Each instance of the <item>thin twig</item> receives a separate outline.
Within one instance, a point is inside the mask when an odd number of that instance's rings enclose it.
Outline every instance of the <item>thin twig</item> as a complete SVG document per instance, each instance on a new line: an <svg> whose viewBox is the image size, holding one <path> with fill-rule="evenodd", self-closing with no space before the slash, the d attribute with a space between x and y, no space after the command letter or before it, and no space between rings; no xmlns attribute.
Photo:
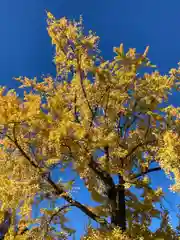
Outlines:
<svg viewBox="0 0 180 240"><path fill-rule="evenodd" d="M146 174L157 171L162 170L161 167L154 167L156 168L149 169L143 172L144 173L139 173L134 176L133 176L132 180L136 179L145 175Z"/></svg>

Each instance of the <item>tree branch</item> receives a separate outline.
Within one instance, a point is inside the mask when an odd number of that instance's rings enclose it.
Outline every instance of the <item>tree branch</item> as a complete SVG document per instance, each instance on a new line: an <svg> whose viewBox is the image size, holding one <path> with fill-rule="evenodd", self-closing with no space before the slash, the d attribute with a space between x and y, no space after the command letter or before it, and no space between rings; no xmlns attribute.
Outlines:
<svg viewBox="0 0 180 240"><path fill-rule="evenodd" d="M149 169L146 171L142 173L140 173L136 174L134 177L133 176L131 180L137 179L137 178L141 177L146 174L157 171L162 170L161 167L154 167L156 168Z"/></svg>
<svg viewBox="0 0 180 240"><path fill-rule="evenodd" d="M77 96L75 91L74 105L74 111L75 121L79 123L80 123L79 118L77 114L78 114L77 111L77 105L76 107L77 100Z"/></svg>
<svg viewBox="0 0 180 240"><path fill-rule="evenodd" d="M124 160L133 154L137 149L137 148L141 147L145 145L154 143L156 140L151 140L153 141L149 141L142 143L144 142L141 142L132 148L128 154L127 152L127 155L123 158L121 159Z"/></svg>
<svg viewBox="0 0 180 240"><path fill-rule="evenodd" d="M62 211L74 205L71 204L67 204L65 205L60 208L50 217L49 224L52 222L53 218L57 215Z"/></svg>
<svg viewBox="0 0 180 240"><path fill-rule="evenodd" d="M92 154L91 157L89 164L88 162L88 165L94 172L104 183L107 186L111 188L115 187L114 181L113 180L110 174L106 171L102 169L99 163L94 160ZM89 152L88 149L84 146L85 149L88 155ZM69 145L68 148L70 149Z"/></svg>
<svg viewBox="0 0 180 240"><path fill-rule="evenodd" d="M48 183L55 189L57 195L60 195L68 202L73 206L77 207L78 208L88 216L94 220L95 221L102 225L106 225L109 223L106 220L101 218L88 209L86 206L77 201L72 199L65 191L63 188L64 187L59 186L53 181L52 180L50 176L50 173L47 179Z"/></svg>
<svg viewBox="0 0 180 240"><path fill-rule="evenodd" d="M134 116L133 117L132 121L131 119L127 119L124 125L124 138L123 136L124 140L126 137L126 133L127 135L128 130L135 122L137 118L138 117ZM132 112L136 112L135 111L137 105L137 101L135 101L134 106L132 108Z"/></svg>
<svg viewBox="0 0 180 240"><path fill-rule="evenodd" d="M94 162L93 157L91 157L91 160L89 164L87 165L96 173L94 174L98 174L96 175L100 177L99 178L103 181L105 185L107 185L111 188L115 187L114 181L113 180L110 174L105 171L101 169L100 165L95 161Z"/></svg>
<svg viewBox="0 0 180 240"><path fill-rule="evenodd" d="M85 90L83 83L83 80L82 73L80 65L80 60L78 56L77 61L77 72L79 76L80 80L80 82L83 94L88 106L88 107L91 112L93 117L93 111L88 100L86 91Z"/></svg>
<svg viewBox="0 0 180 240"><path fill-rule="evenodd" d="M109 169L109 163L110 159L109 152L109 146L105 146L104 149L106 157L106 164L107 172Z"/></svg>
<svg viewBox="0 0 180 240"><path fill-rule="evenodd" d="M64 190L63 186L58 185L51 179L49 171L48 173L42 174L43 179L45 179L53 188L58 196L60 195L62 197L68 202L72 205L78 208L88 216L94 220L95 221L104 226L104 225L108 225L108 222L95 214L91 211L84 205L70 197L66 191ZM13 141L16 146L19 150L22 155L32 164L32 166L39 170L41 170L41 169L36 163L35 164L23 149L22 149L17 140L15 136L15 129L13 132L14 137L14 141L12 138L8 138L12 141Z"/></svg>

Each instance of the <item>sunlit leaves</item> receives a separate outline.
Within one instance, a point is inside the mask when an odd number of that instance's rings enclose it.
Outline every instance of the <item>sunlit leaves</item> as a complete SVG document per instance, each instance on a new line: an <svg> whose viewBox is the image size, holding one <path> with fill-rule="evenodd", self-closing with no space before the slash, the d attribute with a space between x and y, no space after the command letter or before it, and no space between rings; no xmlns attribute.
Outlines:
<svg viewBox="0 0 180 240"><path fill-rule="evenodd" d="M35 222L31 217L32 206L35 196L40 199L39 203L45 199L52 202L63 197L72 204L73 202L70 196L74 186L74 179L70 174L66 184L61 181L61 177L69 167L73 166L73 171L83 180L93 200L101 204L95 208L86 207L98 215L92 219L100 221L98 216L111 217L108 189L110 184L103 179L109 176L121 176L124 180L126 199L127 223L127 233L122 233L118 228L110 229L88 229L88 236L83 239L143 239L150 240L160 237L165 239L174 233L169 224L164 210L157 209L155 204L161 202L164 194L161 188L151 189L151 176L146 176L151 165L155 162L173 181L172 191L180 191L180 109L169 105L164 108L164 104L168 105L168 98L174 89L179 90L180 68L170 70L169 75L162 75L157 70L139 75L139 70L143 67L153 67L146 56L150 47L146 48L143 54L138 54L135 48L131 48L126 52L122 44L113 50L117 56L111 61L106 61L101 57L98 48L99 37L91 31L85 36L81 17L78 22L68 20L64 17L58 20L49 12L47 12L48 33L55 48L54 62L56 66L56 78L44 75L40 81L36 78L19 77L15 79L21 83L20 88L26 89L21 97L13 90L8 90L4 87L0 87L0 133L1 137L0 152L0 182L0 198L2 202L1 210L4 211L8 207L19 209L21 218L26 218L29 224ZM64 233L73 234L73 230L66 226L65 210L54 218L57 209L50 210L45 209L38 220L38 227L34 227L26 233L34 239L52 239L54 235L59 235L65 239ZM153 218L162 218L162 229L153 234L149 229ZM50 179L52 172L54 168L59 169L58 181L55 185ZM133 187L142 191L139 198L131 191ZM50 222L60 225L60 231L54 228ZM12 236L13 232L11 227L7 236ZM92 161L96 164L96 168L92 169ZM81 209L86 206L75 203ZM97 151L101 151L101 156L97 155ZM26 239L26 235L18 237Z"/></svg>
<svg viewBox="0 0 180 240"><path fill-rule="evenodd" d="M166 172L168 174L169 174L173 173L174 175L175 183L173 187L172 185L172 190L177 191L179 191L180 183L180 173L179 164L180 166L179 152L180 148L179 137L177 134L172 131L166 131L163 135L161 140L160 141L160 147L158 152L157 153L157 159L159 159L160 163L160 164Z"/></svg>
<svg viewBox="0 0 180 240"><path fill-rule="evenodd" d="M122 233L120 229L118 228L116 228L112 230L105 230L107 231L100 230L96 230L91 227L90 226L87 230L87 236L83 237L82 240L104 240L102 239L111 240L111 239L118 240L131 240L131 238L127 235Z"/></svg>

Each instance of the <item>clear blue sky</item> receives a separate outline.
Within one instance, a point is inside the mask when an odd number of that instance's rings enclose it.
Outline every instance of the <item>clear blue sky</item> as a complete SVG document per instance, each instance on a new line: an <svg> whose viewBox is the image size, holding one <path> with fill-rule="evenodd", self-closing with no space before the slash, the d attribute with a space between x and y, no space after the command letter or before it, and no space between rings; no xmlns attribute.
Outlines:
<svg viewBox="0 0 180 240"><path fill-rule="evenodd" d="M40 76L49 73L55 76L55 68L52 62L53 53L51 43L46 30L46 18L45 9L49 10L58 18L65 16L68 18L74 18L78 20L81 13L83 15L85 28L87 30L91 29L97 33L101 39L100 46L103 55L107 58L112 58L112 47L124 42L125 48L133 47L137 48L138 52L142 52L148 44L150 48L149 56L152 62L158 66L161 73L165 73L172 67L176 67L177 62L180 61L180 0L175 0L171 1L165 0L136 0L138 1L130 0L98 0L86 1L82 0L32 0L28 1L24 0L0 0L0 60L0 85L6 85L12 88L17 88L17 83L11 78L25 75L29 77ZM78 211L74 211L72 225L78 228L77 240L82 232L84 227L84 223L80 221L85 218ZM172 222L175 224L173 208L180 198L176 195L172 194L167 194L167 198L170 203L173 217ZM168 182L160 172L158 178L154 178L154 184L161 185L165 188ZM179 104L180 95L175 93L171 98L171 104L175 105ZM82 200L88 203L88 194L85 190L77 195Z"/></svg>

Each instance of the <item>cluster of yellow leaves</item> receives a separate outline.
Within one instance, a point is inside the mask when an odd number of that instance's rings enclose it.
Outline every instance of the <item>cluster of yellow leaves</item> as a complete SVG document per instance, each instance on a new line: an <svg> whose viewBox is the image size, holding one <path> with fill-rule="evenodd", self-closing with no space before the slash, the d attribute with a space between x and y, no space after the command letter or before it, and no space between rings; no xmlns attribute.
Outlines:
<svg viewBox="0 0 180 240"><path fill-rule="evenodd" d="M6 92L6 88L1 86L0 91L0 108L1 112L0 117L0 124L3 125L21 121L24 121L33 118L39 113L40 107L41 99L39 95L35 95L31 93L28 94L24 93L24 101L21 100L13 89Z"/></svg>
<svg viewBox="0 0 180 240"><path fill-rule="evenodd" d="M35 195L39 189L39 174L33 171L32 167L21 154L16 151L12 153L4 152L5 146L8 147L8 141L3 141L4 145L3 149L0 149L1 156L0 159L0 166L1 170L0 179L1 183L0 190L0 198L2 202L1 210L5 210L9 207L13 209L16 209L21 206L20 210L23 217L31 214L32 201Z"/></svg>
<svg viewBox="0 0 180 240"><path fill-rule="evenodd" d="M88 236L86 236L80 239L85 240L131 240L131 238L129 237L118 228L114 228L113 230L108 230L110 231L106 230L107 231L100 230L96 230L90 227L89 226L87 233Z"/></svg>
<svg viewBox="0 0 180 240"><path fill-rule="evenodd" d="M171 176L172 172L173 173L175 182L173 186L171 187L172 191L180 191L180 147L180 143L178 134L172 131L166 131L162 136L162 137L160 140L160 147L157 153L157 156L156 156L159 161L161 166L167 174Z"/></svg>
<svg viewBox="0 0 180 240"><path fill-rule="evenodd" d="M92 227L88 227L87 232L87 234L83 237L80 239L85 240L132 240L179 240L179 237L175 235L170 225L169 224L164 222L164 226L159 230L153 233L145 226L136 224L133 225L131 233L122 233L122 232L119 228L115 227L113 230L109 229L103 230L105 229L93 229Z"/></svg>
<svg viewBox="0 0 180 240"><path fill-rule="evenodd" d="M80 64L84 71L86 71L93 66L94 61L88 53L89 50L94 50L94 49L99 38L90 31L88 36L84 36L82 30L82 17L78 23L74 23L68 20L64 17L57 21L51 14L50 22L48 18L48 33L52 40L52 44L54 44L56 48L56 52L55 61L58 75L68 74L67 72L71 71L71 67Z"/></svg>

